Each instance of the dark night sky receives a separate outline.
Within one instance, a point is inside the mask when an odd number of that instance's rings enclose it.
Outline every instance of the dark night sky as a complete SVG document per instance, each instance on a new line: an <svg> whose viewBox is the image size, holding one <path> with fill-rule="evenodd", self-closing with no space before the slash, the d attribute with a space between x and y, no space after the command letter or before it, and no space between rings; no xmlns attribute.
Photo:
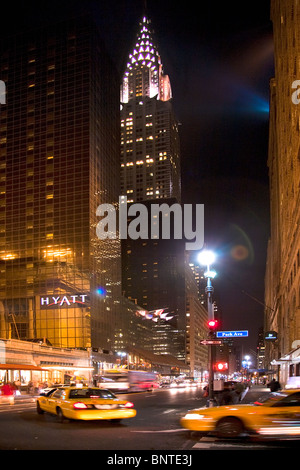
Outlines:
<svg viewBox="0 0 300 470"><path fill-rule="evenodd" d="M267 159L268 149L268 123L269 81L273 74L273 59L272 26L270 19L270 2L266 0L253 0L240 8L236 2L182 2L171 0L147 0L147 11L154 29L165 72L170 77L173 94L173 102L180 128L182 168L182 187L183 203L205 204L205 241L208 248L215 250L218 256L215 266L218 275L214 282L215 294L222 312L222 330L249 329L249 339L235 340L248 352L247 347L256 348L258 328L263 325L263 306L257 301L264 302L264 279L267 241L269 234L269 197ZM68 11L86 10L87 6L92 6L108 50L121 74L137 32L139 21L143 14L144 0L52 1L41 1L0 7L4 12L6 28L12 29L60 17Z"/></svg>

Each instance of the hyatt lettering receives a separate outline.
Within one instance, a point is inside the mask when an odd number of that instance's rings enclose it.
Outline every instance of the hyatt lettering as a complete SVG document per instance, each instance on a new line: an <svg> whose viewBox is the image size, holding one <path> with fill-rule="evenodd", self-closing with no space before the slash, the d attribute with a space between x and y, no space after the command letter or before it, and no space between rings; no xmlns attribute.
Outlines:
<svg viewBox="0 0 300 470"><path fill-rule="evenodd" d="M65 305L70 306L76 304L86 304L86 300L87 296L86 294L75 294L77 295L62 296L64 297L59 296L57 297L51 296L53 297L41 297L40 304L41 306L45 307L49 307L55 305L60 307Z"/></svg>

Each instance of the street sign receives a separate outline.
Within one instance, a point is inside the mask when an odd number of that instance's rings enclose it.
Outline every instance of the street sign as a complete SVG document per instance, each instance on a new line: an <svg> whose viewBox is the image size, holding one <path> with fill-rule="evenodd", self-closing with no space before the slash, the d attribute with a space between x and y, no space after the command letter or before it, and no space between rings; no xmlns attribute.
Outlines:
<svg viewBox="0 0 300 470"><path fill-rule="evenodd" d="M202 340L201 339L200 344L207 345L221 345L222 343L222 341L220 340Z"/></svg>
<svg viewBox="0 0 300 470"><path fill-rule="evenodd" d="M264 339L268 341L273 341L277 340L277 332L273 331L268 331L267 333L266 331L265 337Z"/></svg>
<svg viewBox="0 0 300 470"><path fill-rule="evenodd" d="M246 330L243 330L239 331L217 331L216 333L216 337L219 338L235 338L244 337L248 337L248 331Z"/></svg>

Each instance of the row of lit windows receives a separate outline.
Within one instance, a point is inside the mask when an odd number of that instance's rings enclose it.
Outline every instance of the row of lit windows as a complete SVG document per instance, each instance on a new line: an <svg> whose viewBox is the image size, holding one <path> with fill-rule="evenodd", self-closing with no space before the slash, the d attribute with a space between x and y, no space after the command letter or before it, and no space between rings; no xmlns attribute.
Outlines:
<svg viewBox="0 0 300 470"><path fill-rule="evenodd" d="M144 160L138 160L134 163L135 162L127 162L126 166L131 166L135 164L140 165L145 163L147 164L154 163L154 159L152 157L148 156L146 156L146 159L144 163ZM156 161L160 162L168 159L167 153L166 151L164 152L159 152L158 156L156 157ZM122 167L126 165L123 162L121 165ZM138 156L138 151L137 154Z"/></svg>

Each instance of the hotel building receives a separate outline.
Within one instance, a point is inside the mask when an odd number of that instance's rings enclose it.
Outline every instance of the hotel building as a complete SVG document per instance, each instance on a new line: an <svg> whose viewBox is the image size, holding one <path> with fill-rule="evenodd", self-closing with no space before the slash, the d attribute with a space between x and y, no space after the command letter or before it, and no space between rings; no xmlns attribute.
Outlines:
<svg viewBox="0 0 300 470"><path fill-rule="evenodd" d="M119 81L117 72L106 53L97 28L88 16L25 32L0 40L0 78L6 85L6 105L1 105L0 126L0 338L24 340L43 338L57 348L97 348L112 349L116 327L119 323L121 290L120 275L120 247L117 240L99 240L96 235L96 209L100 203L117 203L119 194Z"/></svg>

